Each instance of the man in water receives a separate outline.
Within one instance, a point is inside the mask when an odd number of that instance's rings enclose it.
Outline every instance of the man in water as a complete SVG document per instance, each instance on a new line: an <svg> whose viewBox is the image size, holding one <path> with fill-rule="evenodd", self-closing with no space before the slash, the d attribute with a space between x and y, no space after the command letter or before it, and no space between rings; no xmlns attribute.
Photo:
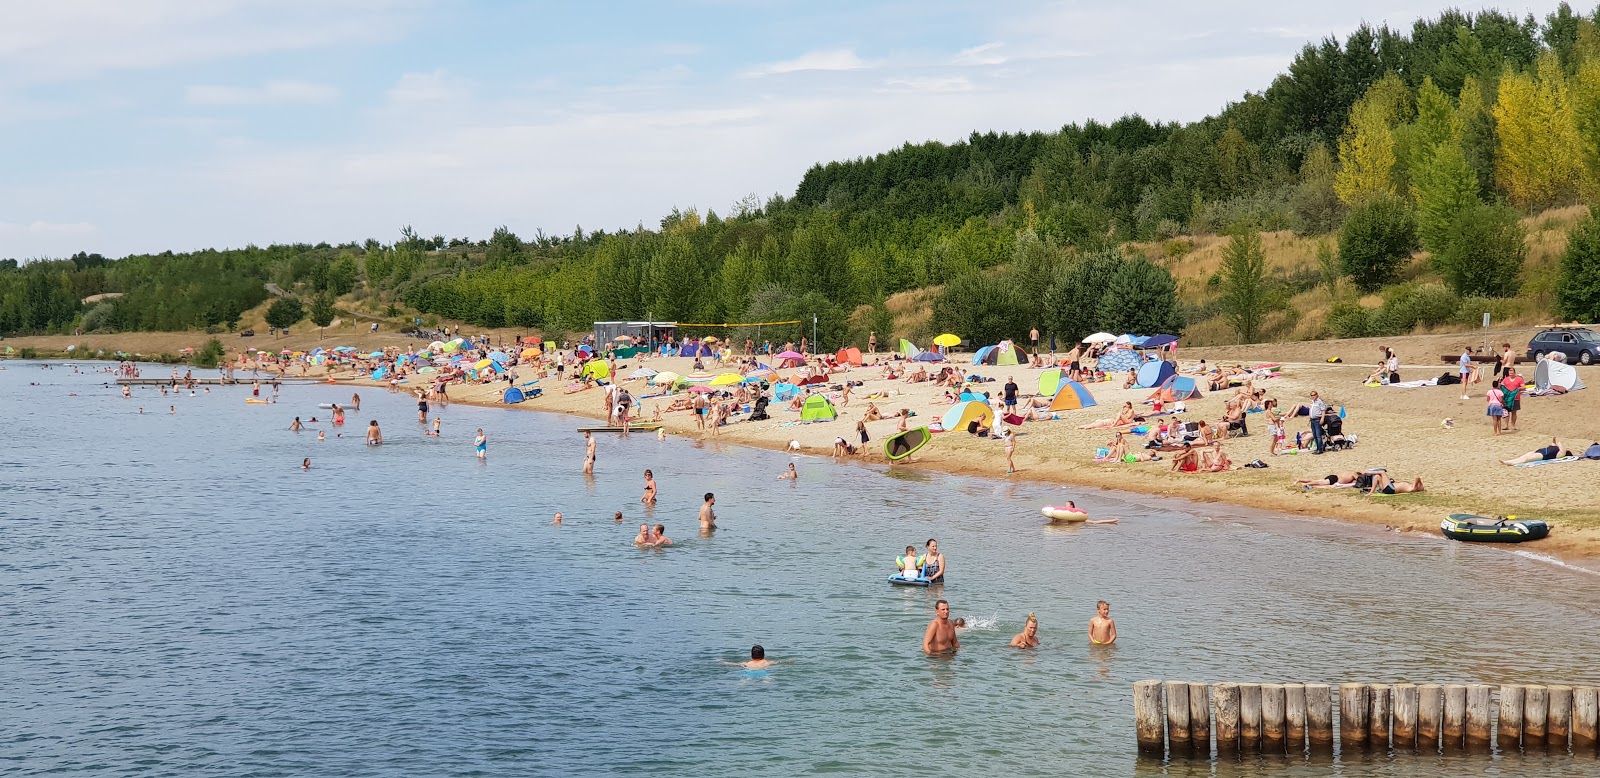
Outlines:
<svg viewBox="0 0 1600 778"><path fill-rule="evenodd" d="M376 420L371 420L366 433L366 441L368 446L375 446L383 444L380 426Z"/></svg>
<svg viewBox="0 0 1600 778"><path fill-rule="evenodd" d="M563 516L561 512L555 512L553 520L551 523L553 525L561 525L563 522Z"/></svg>
<svg viewBox="0 0 1600 778"><path fill-rule="evenodd" d="M719 659L722 664L741 667L746 670L765 671L773 665L772 661L766 659L763 646L756 644L750 650L750 660L745 662L737 663Z"/></svg>
<svg viewBox="0 0 1600 778"><path fill-rule="evenodd" d="M657 523L654 530L655 545L660 546L672 545L674 543L666 536L664 524Z"/></svg>
<svg viewBox="0 0 1600 778"><path fill-rule="evenodd" d="M649 524L641 524L639 533L633 541L635 545L646 546L652 545L656 542Z"/></svg>
<svg viewBox="0 0 1600 778"><path fill-rule="evenodd" d="M1109 603L1101 599L1097 604L1097 614L1089 621L1088 635L1091 645L1108 645L1114 643L1117 637L1116 625L1109 615Z"/></svg>
<svg viewBox="0 0 1600 778"><path fill-rule="evenodd" d="M584 431L585 442L585 458L582 472L586 475L593 475L596 457L596 449L597 443L589 431Z"/></svg>
<svg viewBox="0 0 1600 778"><path fill-rule="evenodd" d="M715 502L715 498L713 493L708 492L704 496L704 503L699 512L699 520L702 533L708 533L716 530L716 516L713 509Z"/></svg>
<svg viewBox="0 0 1600 778"><path fill-rule="evenodd" d="M1026 620L1024 630L1010 641L1011 647L1024 648L1033 648L1039 646L1039 641L1037 637L1037 619L1035 613L1029 613Z"/></svg>
<svg viewBox="0 0 1600 778"><path fill-rule="evenodd" d="M941 598L936 604L936 616L927 626L922 643L922 649L927 654L944 654L956 652L959 648L959 641L956 635L955 628L949 617L949 603Z"/></svg>

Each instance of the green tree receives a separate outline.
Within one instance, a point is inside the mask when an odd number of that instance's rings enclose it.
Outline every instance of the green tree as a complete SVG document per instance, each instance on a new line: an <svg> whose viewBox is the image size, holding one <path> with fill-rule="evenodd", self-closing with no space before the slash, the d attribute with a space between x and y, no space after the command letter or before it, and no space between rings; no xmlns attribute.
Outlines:
<svg viewBox="0 0 1600 778"><path fill-rule="evenodd" d="M1136 256L1124 261L1105 288L1100 305L1101 324L1113 332L1152 334L1158 333L1179 334L1183 325L1183 318L1178 309L1176 294L1176 283L1169 272L1142 256Z"/></svg>
<svg viewBox="0 0 1600 778"><path fill-rule="evenodd" d="M1101 300L1113 277L1125 261L1116 249L1106 249L1082 257L1068 263L1045 290L1044 296L1043 319L1049 332L1062 338L1065 342L1074 343L1102 328L1101 323Z"/></svg>
<svg viewBox="0 0 1600 778"><path fill-rule="evenodd" d="M1411 110L1409 89L1391 72L1370 87L1360 100L1351 108L1350 122L1339 142L1340 169L1334 181L1334 190L1343 202L1352 206L1362 201L1394 192L1396 166L1399 160L1394 128L1408 118Z"/></svg>
<svg viewBox="0 0 1600 778"><path fill-rule="evenodd" d="M216 338L211 338L194 354L193 363L196 367L207 368L216 368L225 355L224 345Z"/></svg>
<svg viewBox="0 0 1600 778"><path fill-rule="evenodd" d="M519 264L523 261L523 243L516 235L505 226L501 225L494 230L486 251L485 259L487 264L493 267L509 266Z"/></svg>
<svg viewBox="0 0 1600 778"><path fill-rule="evenodd" d="M1399 270L1417 247L1414 218L1403 201L1391 194L1373 198L1353 207L1340 232L1339 239L1339 253L1345 274L1350 276L1362 292L1375 291L1396 278Z"/></svg>
<svg viewBox="0 0 1600 778"><path fill-rule="evenodd" d="M1462 152L1478 181L1478 193L1481 198L1493 197L1497 187L1495 168L1495 154L1499 144L1496 120L1488 98L1494 87L1485 87L1483 81L1475 77L1467 80L1460 93L1453 123L1454 132Z"/></svg>
<svg viewBox="0 0 1600 778"><path fill-rule="evenodd" d="M1325 144L1317 141L1307 153L1300 166L1300 182L1293 193L1291 201L1295 233L1302 235L1321 235L1336 230L1347 212L1345 206L1332 189L1336 176L1336 162Z"/></svg>
<svg viewBox="0 0 1600 778"><path fill-rule="evenodd" d="M1446 241L1453 232L1451 227L1459 215L1473 209L1478 203L1478 180L1461 149L1455 142L1445 141L1413 174L1413 193L1417 203L1417 232L1422 246L1431 252L1438 253L1446 249Z"/></svg>
<svg viewBox="0 0 1600 778"><path fill-rule="evenodd" d="M1015 285L994 274L973 272L949 281L935 300L933 307L933 320L939 328L959 334L970 343L981 345L993 344L1005 338L1019 339L1027 332L1028 326L1018 313L1017 301L1021 293Z"/></svg>
<svg viewBox="0 0 1600 778"><path fill-rule="evenodd" d="M689 317L699 309L705 293L700 267L694 256L693 248L687 236L680 231L669 236L650 259L646 275L648 281L649 309L652 316L664 321L696 321Z"/></svg>
<svg viewBox="0 0 1600 778"><path fill-rule="evenodd" d="M1560 314L1568 320L1587 322L1600 321L1600 215L1592 213L1570 233L1567 247L1561 262L1557 298Z"/></svg>
<svg viewBox="0 0 1600 778"><path fill-rule="evenodd" d="M1434 256L1434 262L1453 292L1460 296L1477 296L1498 297L1514 295L1519 287L1518 279L1526 255L1525 232L1520 224L1517 212L1507 206L1476 204L1458 212L1448 227L1449 234L1443 250Z"/></svg>
<svg viewBox="0 0 1600 778"><path fill-rule="evenodd" d="M359 273L357 262L354 254L347 250L340 252L337 259L330 265L327 275L327 288L335 297L348 294L354 290Z"/></svg>
<svg viewBox="0 0 1600 778"><path fill-rule="evenodd" d="M267 323L280 331L297 323L306 316L302 304L299 299L291 296L278 298L269 307L265 316Z"/></svg>
<svg viewBox="0 0 1600 778"><path fill-rule="evenodd" d="M1234 232L1222 254L1220 310L1242 343L1256 342L1263 319L1272 306L1273 296L1266 277L1266 264L1259 233L1241 229Z"/></svg>
<svg viewBox="0 0 1600 778"><path fill-rule="evenodd" d="M318 294L313 300L310 311L310 317L314 325L320 329L328 327L336 316L333 294L329 291ZM319 340L322 339L323 333L319 331Z"/></svg>
<svg viewBox="0 0 1600 778"><path fill-rule="evenodd" d="M1494 112L1500 142L1497 157L1497 177L1512 203L1526 209L1544 208L1570 201L1579 193L1582 181L1583 145L1579 137L1576 114L1557 56L1548 52L1539 59L1536 73L1508 73L1501 81Z"/></svg>

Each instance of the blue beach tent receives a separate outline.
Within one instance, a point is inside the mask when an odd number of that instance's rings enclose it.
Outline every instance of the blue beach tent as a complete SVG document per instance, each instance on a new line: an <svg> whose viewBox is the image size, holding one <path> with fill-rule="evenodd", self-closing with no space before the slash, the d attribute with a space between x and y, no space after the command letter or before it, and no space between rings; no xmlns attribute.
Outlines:
<svg viewBox="0 0 1600 778"><path fill-rule="evenodd" d="M526 399L524 392L520 388L513 387L507 389L503 395L503 402L506 404L514 404L522 402Z"/></svg>

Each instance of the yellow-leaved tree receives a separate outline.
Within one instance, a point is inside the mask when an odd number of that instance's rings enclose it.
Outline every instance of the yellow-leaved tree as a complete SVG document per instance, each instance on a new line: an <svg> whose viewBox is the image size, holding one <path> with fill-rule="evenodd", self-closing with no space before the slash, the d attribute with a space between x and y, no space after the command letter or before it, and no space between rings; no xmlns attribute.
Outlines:
<svg viewBox="0 0 1600 778"><path fill-rule="evenodd" d="M1349 122L1339 141L1340 169L1334 181L1334 191L1345 204L1352 205L1383 195L1393 195L1397 190L1395 178L1398 156L1394 129L1397 125L1409 119L1412 108L1410 91L1392 71L1373 84L1352 107Z"/></svg>
<svg viewBox="0 0 1600 778"><path fill-rule="evenodd" d="M1584 174L1581 191L1590 198L1600 197L1600 58L1584 60L1572 77L1570 93L1575 125L1584 167Z"/></svg>
<svg viewBox="0 0 1600 778"><path fill-rule="evenodd" d="M1513 204L1523 209L1539 209L1571 201L1578 196L1583 178L1582 148L1576 118L1565 75L1555 54L1547 52L1539 58L1535 73L1508 73L1502 78L1494 111L1499 141L1496 163L1497 180Z"/></svg>

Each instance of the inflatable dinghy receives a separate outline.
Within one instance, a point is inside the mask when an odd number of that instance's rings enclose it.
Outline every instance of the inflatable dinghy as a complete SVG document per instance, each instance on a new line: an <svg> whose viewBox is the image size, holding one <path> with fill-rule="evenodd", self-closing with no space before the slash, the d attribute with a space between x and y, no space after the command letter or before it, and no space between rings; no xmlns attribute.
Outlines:
<svg viewBox="0 0 1600 778"><path fill-rule="evenodd" d="M1446 537L1457 540L1472 542L1516 543L1541 539L1549 535L1550 527L1546 521L1519 519L1514 516L1492 518L1468 514L1452 514L1441 522L1441 531Z"/></svg>
<svg viewBox="0 0 1600 778"><path fill-rule="evenodd" d="M926 578L908 578L899 574L888 577L888 581L891 585L904 586L915 586L926 587L932 582Z"/></svg>

